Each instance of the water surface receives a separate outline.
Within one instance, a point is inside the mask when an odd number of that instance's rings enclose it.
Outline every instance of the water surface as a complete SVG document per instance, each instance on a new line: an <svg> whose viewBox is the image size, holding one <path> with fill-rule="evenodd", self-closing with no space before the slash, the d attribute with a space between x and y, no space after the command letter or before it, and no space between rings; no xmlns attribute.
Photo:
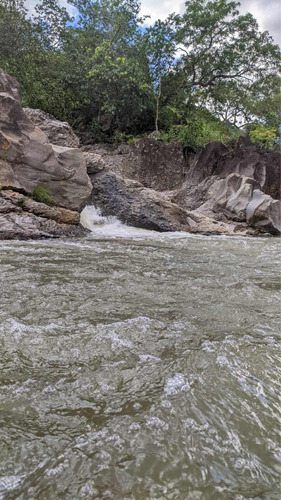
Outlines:
<svg viewBox="0 0 281 500"><path fill-rule="evenodd" d="M0 499L44 499L217 500L279 500L281 467L280 435L281 427L280 399L281 347L280 316L280 240L160 234L127 228L114 219L104 220L96 212L90 211L83 216L94 232L88 239L0 243L1 270L0 339L1 358L0 397L1 458L0 463Z"/></svg>

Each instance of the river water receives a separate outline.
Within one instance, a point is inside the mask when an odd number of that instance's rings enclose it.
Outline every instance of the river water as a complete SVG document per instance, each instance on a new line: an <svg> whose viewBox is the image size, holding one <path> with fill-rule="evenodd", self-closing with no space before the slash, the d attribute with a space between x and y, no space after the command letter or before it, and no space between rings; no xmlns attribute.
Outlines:
<svg viewBox="0 0 281 500"><path fill-rule="evenodd" d="M31 242L0 242L1 272L0 337L1 355L0 396L0 499L33 499L194 500L280 500L281 455L280 446L281 419L280 406L281 343L280 320L280 240L231 237L209 237L178 234L160 234L125 227L113 218L104 220L93 208L86 210L82 219L94 232L86 239Z"/></svg>

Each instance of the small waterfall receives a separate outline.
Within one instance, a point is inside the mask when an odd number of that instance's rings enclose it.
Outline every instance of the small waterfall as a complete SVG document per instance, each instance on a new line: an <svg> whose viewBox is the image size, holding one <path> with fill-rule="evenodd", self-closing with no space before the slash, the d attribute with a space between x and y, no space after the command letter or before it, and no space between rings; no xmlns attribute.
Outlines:
<svg viewBox="0 0 281 500"><path fill-rule="evenodd" d="M100 209L93 206L86 206L81 214L80 221L83 226L88 229L92 232L94 236L111 237L115 238L116 237L143 237L154 237L159 234L156 232L147 230L128 226L120 221L116 216L102 216Z"/></svg>

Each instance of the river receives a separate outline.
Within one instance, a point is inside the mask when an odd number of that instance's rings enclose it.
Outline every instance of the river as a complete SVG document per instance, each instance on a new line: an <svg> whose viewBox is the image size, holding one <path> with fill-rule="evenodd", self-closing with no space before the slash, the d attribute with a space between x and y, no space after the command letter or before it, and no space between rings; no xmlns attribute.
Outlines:
<svg viewBox="0 0 281 500"><path fill-rule="evenodd" d="M93 229L90 236L80 240L0 241L1 298L0 309L1 382L0 395L0 498L30 500L66 499L161 500L280 500L281 455L280 444L281 420L280 239L225 237L154 233L126 227L114 219L104 219L91 207L83 213L84 223Z"/></svg>

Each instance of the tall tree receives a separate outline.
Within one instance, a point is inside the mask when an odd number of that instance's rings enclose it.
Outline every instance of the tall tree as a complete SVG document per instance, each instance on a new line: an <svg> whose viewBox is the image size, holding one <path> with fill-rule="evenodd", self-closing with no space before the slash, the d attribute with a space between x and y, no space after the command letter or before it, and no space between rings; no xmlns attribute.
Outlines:
<svg viewBox="0 0 281 500"><path fill-rule="evenodd" d="M80 105L75 113L77 123L96 134L103 132L108 135L113 133L118 127L121 131L137 133L138 128L143 131L149 117L149 110L151 106L151 96L148 88L149 72L146 58L140 50L140 41L142 37L142 31L140 27L142 21L139 17L140 2L133 0L98 0L94 1L76 0L71 0L71 4L78 8L77 26L72 28L75 36L70 39L64 47L69 59L72 63L72 75L84 74L80 87Z"/></svg>
<svg viewBox="0 0 281 500"><path fill-rule="evenodd" d="M163 79L169 72L175 61L175 56L177 48L174 27L173 16L169 16L167 20L163 21L159 20L154 23L151 27L147 29L143 38L144 44L144 49L149 62L150 74L156 95L155 129L156 132L160 131L158 126L159 120L160 102L162 93L162 83Z"/></svg>
<svg viewBox="0 0 281 500"><path fill-rule="evenodd" d="M206 98L215 87L222 90L223 100L226 87L222 82L234 82L227 87L229 91L235 87L241 87L241 93L247 92L255 82L270 75L274 75L280 71L281 56L279 47L273 43L272 39L267 32L260 32L256 21L251 14L240 15L238 9L240 4L236 1L220 0L189 0L186 4L186 10L182 16L177 16L177 39L182 55L177 65L177 79L185 90L186 98L188 102L192 103L202 96ZM203 88L207 91L202 93Z"/></svg>

